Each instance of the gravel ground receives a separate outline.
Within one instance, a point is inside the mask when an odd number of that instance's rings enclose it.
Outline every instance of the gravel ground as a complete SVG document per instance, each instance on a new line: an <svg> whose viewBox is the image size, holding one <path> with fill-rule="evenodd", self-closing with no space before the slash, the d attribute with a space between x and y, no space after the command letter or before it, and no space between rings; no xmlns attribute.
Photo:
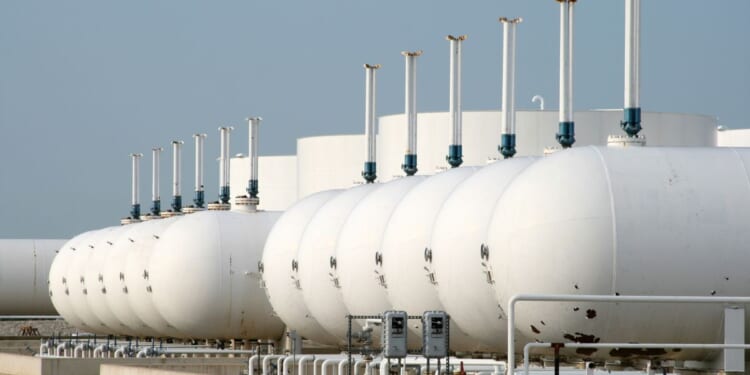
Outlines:
<svg viewBox="0 0 750 375"><path fill-rule="evenodd" d="M0 320L0 337L5 336L21 336L21 327L30 326L37 329L39 333L39 335L44 336L59 335L57 334L68 335L78 332L78 329L71 326L61 319L55 320Z"/></svg>

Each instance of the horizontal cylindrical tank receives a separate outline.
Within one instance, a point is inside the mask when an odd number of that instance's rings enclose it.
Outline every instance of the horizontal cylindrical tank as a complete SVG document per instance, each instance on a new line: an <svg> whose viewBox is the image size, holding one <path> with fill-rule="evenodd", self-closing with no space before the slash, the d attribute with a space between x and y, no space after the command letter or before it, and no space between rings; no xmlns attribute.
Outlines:
<svg viewBox="0 0 750 375"><path fill-rule="evenodd" d="M110 285L110 288L121 288L124 294L125 300L118 300L113 304L110 300L110 307L115 309L122 304L129 306L137 319L128 323L129 327L142 336L150 336L173 337L180 336L179 332L167 322L155 306L152 296L149 265L156 245L160 240L165 231L182 216L176 216L168 218L151 220L133 225L127 235L126 254L124 264L109 268L108 274L104 280L111 280L116 277L115 283L119 282L116 287ZM119 272L122 272L122 280L120 280ZM111 263L116 260L111 258Z"/></svg>
<svg viewBox="0 0 750 375"><path fill-rule="evenodd" d="M342 192L331 199L319 208L306 227L304 234L301 239L297 256L298 262L298 275L305 304L311 315L325 330L329 334L324 337L309 336L310 340L341 345L346 344L347 330L348 326L345 317L348 312L341 293L337 273L336 247L340 233L352 210L363 198L380 187L380 184L367 184L355 187ZM337 340L327 341L334 336Z"/></svg>
<svg viewBox="0 0 750 375"><path fill-rule="evenodd" d="M118 227L108 227L92 232L91 234L80 240L75 249L70 255L69 263L65 271L70 304L73 308L73 315L79 319L81 324L76 327L87 332L110 334L111 332L97 316L92 310L88 302L89 288L96 288L97 281L96 278L92 280L85 277L90 257L96 245L101 237L105 234L104 232Z"/></svg>
<svg viewBox="0 0 750 375"><path fill-rule="evenodd" d="M269 231L280 215L279 212L260 211L251 213L230 211L204 211L181 217L166 229L155 246L149 264L149 277L154 304L165 320L185 337L265 339L270 338L276 339L282 335L283 325L272 313L271 307L260 284L260 276L257 269Z"/></svg>
<svg viewBox="0 0 750 375"><path fill-rule="evenodd" d="M342 229L338 240L336 252L337 273L345 305L352 315L376 315L392 308L386 294L387 281L382 268L382 239L390 218L397 205L409 191L423 181L426 177L412 176L398 179L385 184L362 199L352 211Z"/></svg>
<svg viewBox="0 0 750 375"><path fill-rule="evenodd" d="M313 337L320 338L322 342L336 341L335 337L329 337L325 331L316 320L312 318L305 304L298 280L297 269L297 254L302 237L308 224L320 207L341 192L337 190L328 190L307 197L299 201L283 213L269 234L263 251L262 264L262 277L266 290L267 297L274 311L289 328L297 331L302 337Z"/></svg>
<svg viewBox="0 0 750 375"><path fill-rule="evenodd" d="M58 315L51 301L51 297L47 282L50 268L57 252L67 240L17 239L1 239L0 247L0 315Z"/></svg>
<svg viewBox="0 0 750 375"><path fill-rule="evenodd" d="M458 327L474 340L487 346L491 351L504 352L506 345L506 323L504 314L497 304L493 287L498 277L503 276L494 273L488 263L488 257L493 256L486 250L487 233L488 225L498 199L517 175L537 159L518 157L494 162L478 171L455 188L443 204L435 220L431 243L431 267L434 277L439 298L446 311L450 314L452 327Z"/></svg>
<svg viewBox="0 0 750 375"><path fill-rule="evenodd" d="M435 219L443 203L450 195L456 186L476 172L478 167L465 167L452 169L430 177L412 188L401 200L393 211L383 234L381 249L382 253L382 269L388 285L387 291L388 299L393 309L406 311L410 315L422 315L425 311L444 310L436 292L436 283L431 266L431 240ZM471 351L480 349L475 340L471 340L456 326L451 326L451 347L456 350ZM414 347L421 348L422 326L419 321L409 323L409 335Z"/></svg>
<svg viewBox="0 0 750 375"><path fill-rule="evenodd" d="M531 165L517 177L499 199L488 232L489 261L497 277L496 289L498 301L505 311L509 297L521 293L627 295L720 296L750 296L748 266L750 260L747 245L750 241L750 187L749 183L750 149L633 147L629 148L583 147L558 152ZM517 309L516 329L529 341L566 342L722 342L723 305L618 304L590 303L520 303ZM626 351L598 350L578 353L590 357L608 357L632 354ZM678 357L680 352L660 352L650 357ZM519 339L517 351L524 342Z"/></svg>
<svg viewBox="0 0 750 375"><path fill-rule="evenodd" d="M71 325L77 327L81 327L83 323L82 319L76 314L70 294L70 290L79 280L68 280L68 276L67 272L74 256L80 247L85 246L88 237L93 235L98 231L94 230L82 233L74 237L61 246L50 267L48 279L49 281L49 295L56 311Z"/></svg>

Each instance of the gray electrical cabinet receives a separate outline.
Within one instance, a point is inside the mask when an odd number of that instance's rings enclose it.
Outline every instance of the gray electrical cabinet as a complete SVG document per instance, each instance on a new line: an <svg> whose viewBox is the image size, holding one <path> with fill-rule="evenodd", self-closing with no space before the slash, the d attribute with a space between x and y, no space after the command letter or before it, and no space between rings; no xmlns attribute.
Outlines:
<svg viewBox="0 0 750 375"><path fill-rule="evenodd" d="M448 357L449 351L449 337L450 320L448 314L443 311L425 311L423 317L423 355L427 358L443 358Z"/></svg>
<svg viewBox="0 0 750 375"><path fill-rule="evenodd" d="M387 358L405 358L407 355L407 346L408 316L406 312L402 311L386 311L383 316L383 325L382 340L383 356Z"/></svg>

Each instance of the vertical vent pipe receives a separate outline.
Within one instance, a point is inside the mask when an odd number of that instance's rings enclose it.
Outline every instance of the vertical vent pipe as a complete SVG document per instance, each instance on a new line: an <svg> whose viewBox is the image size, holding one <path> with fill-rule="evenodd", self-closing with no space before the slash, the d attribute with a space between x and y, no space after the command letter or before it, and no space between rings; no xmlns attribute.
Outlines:
<svg viewBox="0 0 750 375"><path fill-rule="evenodd" d="M422 54L422 51L415 51L413 52L405 51L401 53L405 58L405 109L408 127L407 147L404 162L402 169L408 177L414 175L417 171L417 122L416 99L416 58Z"/></svg>
<svg viewBox="0 0 750 375"><path fill-rule="evenodd" d="M257 205L258 193L259 192L258 185L258 135L260 123L263 119L260 117L249 117L247 119L249 127L249 150L248 152L250 160L250 165L248 186L247 190L248 196L251 200L255 200L255 205Z"/></svg>
<svg viewBox="0 0 750 375"><path fill-rule="evenodd" d="M573 37L574 4L577 0L557 0L560 4L560 76L559 95L560 99L559 110L559 130L556 136L558 143L564 148L570 148L575 142L575 126L573 116Z"/></svg>
<svg viewBox="0 0 750 375"><path fill-rule="evenodd" d="M467 37L466 35L456 36L449 35L445 38L450 42L450 73L449 96L449 110L451 121L452 136L446 160L452 168L460 166L463 162L462 147L462 118L461 89L462 43Z"/></svg>
<svg viewBox="0 0 750 375"><path fill-rule="evenodd" d="M377 178L376 155L376 132L375 128L376 114L376 71L382 66L379 64L372 65L368 64L364 64L365 72L365 135L367 144L366 157L364 168L362 172L362 176L367 183L373 183Z"/></svg>
<svg viewBox="0 0 750 375"><path fill-rule="evenodd" d="M220 153L220 193L219 195L220 203L224 204L228 204L230 199L229 172L230 133L233 129L233 127L219 127L220 135L221 148Z"/></svg>
<svg viewBox="0 0 750 375"><path fill-rule="evenodd" d="M159 147L152 149L152 203L151 214L155 216L159 216L161 211L160 192L160 155L164 148Z"/></svg>
<svg viewBox="0 0 750 375"><path fill-rule="evenodd" d="M203 208L205 203L204 178L203 180L204 164L204 141L207 136L206 134L199 133L192 136L195 138L195 196L193 200L196 208Z"/></svg>
<svg viewBox="0 0 750 375"><path fill-rule="evenodd" d="M139 185L139 168L140 160L143 154L139 153L134 153L130 155L132 160L131 191L131 212L130 210L131 219L138 220L140 217L140 208Z"/></svg>
<svg viewBox="0 0 750 375"><path fill-rule="evenodd" d="M182 212L181 180L181 149L184 142L180 140L172 141L173 166L173 179L172 192L173 198L171 206L174 212Z"/></svg>
<svg viewBox="0 0 750 375"><path fill-rule="evenodd" d="M640 91L640 0L625 0L625 56L624 109L624 119L621 123L621 128L626 132L629 137L636 137L642 129L641 124Z"/></svg>
<svg viewBox="0 0 750 375"><path fill-rule="evenodd" d="M516 136L515 121L516 117L515 108L515 71L516 59L515 55L516 47L516 25L522 22L522 18L510 19L503 17L498 20L503 24L503 61L502 76L503 80L502 93L502 113L503 113L501 125L501 143L498 149L505 159L512 158L516 153Z"/></svg>

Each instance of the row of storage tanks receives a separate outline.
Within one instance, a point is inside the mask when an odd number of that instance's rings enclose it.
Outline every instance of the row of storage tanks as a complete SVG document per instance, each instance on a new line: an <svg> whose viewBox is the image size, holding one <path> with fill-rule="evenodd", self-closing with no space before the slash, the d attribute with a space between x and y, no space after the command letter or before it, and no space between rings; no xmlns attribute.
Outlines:
<svg viewBox="0 0 750 375"><path fill-rule="evenodd" d="M430 175L394 178L398 154L379 153L379 176L388 182L352 186L352 180L334 180L318 192L302 197L285 211L209 211L86 232L70 240L60 250L49 272L49 294L56 310L70 323L86 331L139 336L207 338L280 338L285 326L316 342L340 346L346 342L347 314L370 315L396 308L417 315L426 310L446 310L452 317L451 346L456 350L505 352L507 300L516 293L659 295L749 295L746 244L750 242L750 188L748 170L750 150L712 147L616 147L586 146L560 151L545 157L534 156L555 131L540 131L548 122L539 120L523 141L523 116L519 116L519 157L487 163L496 145L480 129L492 129L496 113L476 113L478 121L464 121L465 140L475 137L485 144L476 155L465 142L465 166ZM582 303L520 304L516 326L525 341L621 341L719 342L722 306L637 306ZM650 146L712 146L716 140L715 125L708 117L649 113L643 115ZM615 133L621 112L599 111L590 122L580 115L579 129L599 129L593 134ZM399 147L404 123L398 116L381 119L380 150ZM322 137L315 158L333 160L335 138ZM420 161L445 153L448 142L442 147L420 147ZM308 171L300 153L297 160L298 185ZM578 143L604 143L582 130ZM409 327L416 348L421 330L417 323ZM392 142L383 136L401 125ZM325 185L328 175L324 172L313 184ZM265 190L261 172L261 198L275 191ZM422 173L435 173L428 162ZM243 191L243 185L234 184L233 191ZM356 331L364 322L354 321Z"/></svg>

